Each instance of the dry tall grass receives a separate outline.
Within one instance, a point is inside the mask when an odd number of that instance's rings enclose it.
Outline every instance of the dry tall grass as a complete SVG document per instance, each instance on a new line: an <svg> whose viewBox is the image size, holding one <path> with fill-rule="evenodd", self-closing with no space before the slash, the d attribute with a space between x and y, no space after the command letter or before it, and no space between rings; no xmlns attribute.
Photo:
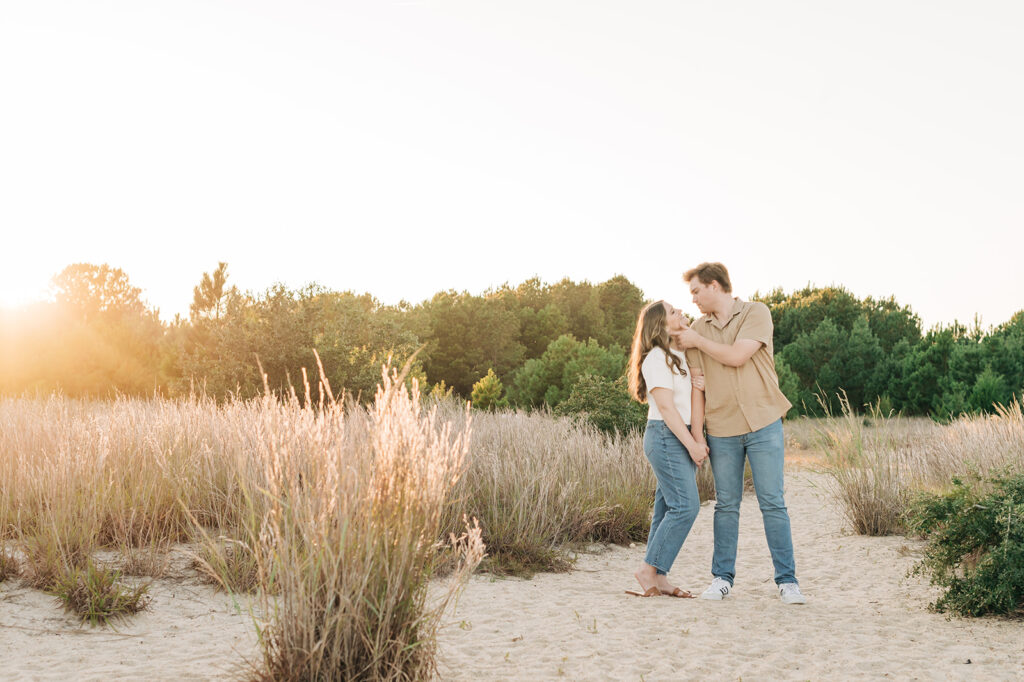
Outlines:
<svg viewBox="0 0 1024 682"><path fill-rule="evenodd" d="M450 589L441 601L427 604L427 588L439 555L438 539L449 494L462 472L470 438L468 413L453 415L451 423L437 417L436 409L424 413L415 383L410 394L395 377L387 377L369 410L332 404L319 411L264 399L256 432L274 436L254 440L239 468L260 462L239 485L243 499L244 535L255 562L267 624L260 634L265 658L259 674L266 679L421 679L433 673L436 630L448 599L484 556L478 527L469 528L448 547L458 555Z"/></svg>
<svg viewBox="0 0 1024 682"><path fill-rule="evenodd" d="M454 502L448 509L446 526L454 526L464 515L479 519L488 549L488 569L501 573L528 574L536 570L558 570L570 567L567 549L578 542L606 542L623 543L646 538L653 501L655 482L642 450L642 440L637 436L607 436L588 424L566 418L554 418L546 413L504 412L474 414L472 443L466 474L455 489ZM461 408L450 401L440 407L448 414Z"/></svg>
<svg viewBox="0 0 1024 682"><path fill-rule="evenodd" d="M316 408L270 398L218 406L208 400L83 402L62 399L0 401L0 554L13 545L24 557L20 571L26 583L71 597L68 601L87 605L90 597L78 589L97 549L116 548L137 567L140 552L154 556L151 567L163 566L158 557L172 541L194 541L206 548L199 554L225 562L206 561L208 571L225 585L243 561L251 567L248 587L258 588L263 607L260 632L264 655L254 672L268 679L413 679L428 675L434 668L434 636L446 599L427 604L427 585L438 557L446 499L464 468L470 434L468 412L459 414L457 428L422 410L420 397L389 375L372 409L348 408L331 401ZM483 557L479 530L459 519L460 536L449 538L447 555L458 555L452 591Z"/></svg>
<svg viewBox="0 0 1024 682"><path fill-rule="evenodd" d="M258 590L264 659L256 666L263 676L292 678L341 676L392 679L426 674L432 668L432 635L444 603L426 604L426 582L437 568L455 569L454 586L481 560L481 532L488 543L490 570L520 574L568 567L575 543L644 540L649 527L655 481L643 452L641 435L610 437L579 421L519 412L468 413L461 402L421 400L390 377L371 409L325 399L319 405L290 396L217 404L207 399L83 402L55 396L45 400L0 400L0 546L18 550L22 580L49 591L86 569L98 550L115 549L120 573L160 576L171 543L193 542L198 567L226 590ZM713 492L708 466L699 478L704 498ZM466 518L479 518L480 527L467 530Z"/></svg>
<svg viewBox="0 0 1024 682"><path fill-rule="evenodd" d="M569 569L571 551L578 543L603 542L622 544L646 540L650 525L656 481L643 451L643 433L607 435L583 420L553 417L549 412L503 411L474 413L472 442L467 472L456 489L447 524L452 527L463 515L479 519L489 552L484 565L492 572L528 575L537 570L554 571ZM701 502L715 498L711 466L704 466L696 475ZM458 401L439 401L445 415L460 410Z"/></svg>
<svg viewBox="0 0 1024 682"><path fill-rule="evenodd" d="M1024 470L1024 415L1018 402L990 416L964 416L944 426L925 418L912 419L878 414L859 416L844 408L844 414L815 421L814 426L818 442L828 457L827 472L832 483L832 490L856 532L871 535L882 535L902 532L905 528L905 513L911 497L918 491L938 491L948 487L953 477L982 476L1004 469Z"/></svg>

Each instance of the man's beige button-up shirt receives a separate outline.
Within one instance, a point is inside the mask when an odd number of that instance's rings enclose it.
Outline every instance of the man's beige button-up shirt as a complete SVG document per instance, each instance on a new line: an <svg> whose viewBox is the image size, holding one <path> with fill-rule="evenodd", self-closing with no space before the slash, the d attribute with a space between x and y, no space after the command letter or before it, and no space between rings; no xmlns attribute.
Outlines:
<svg viewBox="0 0 1024 682"><path fill-rule="evenodd" d="M769 309L761 302L745 302L735 298L731 316L723 326L714 315L705 315L693 323L692 328L702 336L719 343L731 345L738 339L750 339L761 342L761 346L748 361L738 368L726 366L705 353L693 348L686 351L686 358L690 367L703 369L705 376L705 426L709 435L720 437L736 436L752 432L769 425L786 414L792 405L779 388L773 354L773 325Z"/></svg>

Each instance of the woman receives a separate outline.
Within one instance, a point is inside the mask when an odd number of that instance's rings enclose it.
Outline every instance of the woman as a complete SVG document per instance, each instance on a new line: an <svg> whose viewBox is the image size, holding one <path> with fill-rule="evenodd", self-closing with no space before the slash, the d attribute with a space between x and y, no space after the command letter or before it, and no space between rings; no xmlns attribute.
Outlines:
<svg viewBox="0 0 1024 682"><path fill-rule="evenodd" d="M689 325L682 312L662 300L648 305L641 311L634 336L629 364L629 389L635 400L649 403L648 420L644 438L644 450L657 478L654 510L645 560L635 574L643 592L626 592L641 597L664 595L692 598L692 594L670 584L666 576L699 512L699 500L695 472L708 456L707 446L697 441L691 433L702 433L704 413L703 376L694 376L692 382L683 353L671 348L671 335L685 330Z"/></svg>

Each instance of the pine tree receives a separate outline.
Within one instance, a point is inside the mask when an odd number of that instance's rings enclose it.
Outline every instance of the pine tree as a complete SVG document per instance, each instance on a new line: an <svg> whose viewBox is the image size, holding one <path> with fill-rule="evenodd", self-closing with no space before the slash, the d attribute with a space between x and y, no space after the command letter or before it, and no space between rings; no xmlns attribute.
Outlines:
<svg viewBox="0 0 1024 682"><path fill-rule="evenodd" d="M504 390L502 382L492 369L488 369L488 373L473 385L471 399L472 404L475 408L483 410L493 410L508 406L508 401L502 397Z"/></svg>

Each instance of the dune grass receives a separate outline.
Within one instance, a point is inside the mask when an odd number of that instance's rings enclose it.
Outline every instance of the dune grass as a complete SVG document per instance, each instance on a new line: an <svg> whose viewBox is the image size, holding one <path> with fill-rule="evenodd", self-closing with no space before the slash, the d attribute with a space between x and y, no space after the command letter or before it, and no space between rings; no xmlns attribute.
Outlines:
<svg viewBox="0 0 1024 682"><path fill-rule="evenodd" d="M207 398L89 401L65 399L0 399L0 542L19 554L21 581L41 589L71 594L80 584L124 584L107 578L116 574L161 577L172 543L190 543L198 573L228 592L253 592L263 658L252 665L254 677L399 679L427 675L433 668L434 635L445 604L480 562L493 573L519 575L571 568L574 552L589 543L645 541L656 483L642 450L642 434L608 436L578 420L515 411L470 413L463 402L422 397L393 373L369 407L335 400L324 381L322 401L301 400L294 394L218 404ZM100 550L119 557L102 580L91 560ZM427 601L427 585L438 573L447 573L450 588L431 589L437 600ZM709 467L697 477L704 500L714 496Z"/></svg>
<svg viewBox="0 0 1024 682"><path fill-rule="evenodd" d="M951 487L954 477L984 479L998 471L1024 471L1024 416L1019 403L1014 403L989 416L963 416L944 426L925 418L910 418L882 414L856 415L845 405L843 413L813 422L814 436L827 458L825 470L829 477L832 491L856 533L870 535L885 535L905 532L907 528L907 510L917 493L942 491Z"/></svg>
<svg viewBox="0 0 1024 682"><path fill-rule="evenodd" d="M445 527L452 527L464 516L478 518L489 551L484 567L498 574L528 575L539 570L550 571L567 570L571 565L571 550L582 543L597 542L625 543L645 540L649 525L655 484L638 436L609 436L578 420L555 418L543 412L502 411L494 413L473 413L473 435L465 474L454 490L453 501L446 511ZM451 402L440 407L449 414L462 408Z"/></svg>
<svg viewBox="0 0 1024 682"><path fill-rule="evenodd" d="M98 566L91 559L86 561L84 568L73 568L57 577L49 589L67 609L92 625L106 624L115 619L126 617L142 610L148 606L148 584L129 586L122 582L120 573L111 569Z"/></svg>
<svg viewBox="0 0 1024 682"><path fill-rule="evenodd" d="M82 568L84 559L98 549L115 549L123 558L120 568L126 574L159 577L166 568L167 550L172 543L199 541L194 566L212 581L234 591L252 591L258 586L253 540L270 509L266 496L254 493L253 480L269 485L262 460L275 457L267 443L285 438L297 482L325 448L336 448L340 432L357 449L368 447L370 413L357 405L303 408L296 399L235 401L220 405L196 396L185 400L117 400L105 403L75 401L54 396L47 400L7 400L0 403L0 454L0 479L10 483L0 495L0 524L24 547L33 546L32 583L42 587L63 569ZM468 450L441 523L440 537L463 532L463 516L478 519L489 552L483 567L496 573L519 575L570 568L574 550L584 543L645 541L649 526L655 481L642 450L642 434L609 436L577 420L508 410L499 413L475 412ZM458 436L468 427L464 403L450 399L425 401ZM715 497L710 466L697 474L702 501Z"/></svg>
<svg viewBox="0 0 1024 682"><path fill-rule="evenodd" d="M408 679L428 676L434 668L434 636L446 603L484 555L478 526L459 518L458 533L441 526L451 489L462 475L471 435L469 414L461 412L457 429L423 408L419 395L390 374L373 407L344 406L338 400L300 406L294 396L217 404L206 399L90 402L62 399L0 401L0 547L10 547L22 557L18 571L24 584L55 594L72 610L96 625L145 605L145 587L129 588L114 569L93 563L98 550L114 550L134 573L160 573L170 543L191 542L209 577L230 590L256 590L262 660L253 663L253 676L268 679ZM443 599L427 601L427 586L441 560L454 569ZM4 577L14 577L15 560L4 550Z"/></svg>

